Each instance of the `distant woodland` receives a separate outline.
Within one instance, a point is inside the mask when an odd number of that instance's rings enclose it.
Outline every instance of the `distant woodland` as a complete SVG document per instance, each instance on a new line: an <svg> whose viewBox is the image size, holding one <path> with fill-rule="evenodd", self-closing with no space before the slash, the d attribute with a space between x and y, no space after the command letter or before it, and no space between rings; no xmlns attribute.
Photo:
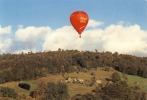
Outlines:
<svg viewBox="0 0 147 100"><path fill-rule="evenodd" d="M57 74L73 72L78 71L82 71L92 69L96 69L99 67L112 67L117 70L123 73L140 76L146 78L147 78L147 57L138 57L130 55L124 54L118 54L117 52L113 53L109 52L98 52L96 49L95 52L87 51L70 50L66 50L58 49L58 51L54 51L40 52L34 53L30 52L26 54L22 52L21 54L1 54L0 57L0 83L3 83L13 81L26 80L33 79L39 77L45 76L48 74Z"/></svg>

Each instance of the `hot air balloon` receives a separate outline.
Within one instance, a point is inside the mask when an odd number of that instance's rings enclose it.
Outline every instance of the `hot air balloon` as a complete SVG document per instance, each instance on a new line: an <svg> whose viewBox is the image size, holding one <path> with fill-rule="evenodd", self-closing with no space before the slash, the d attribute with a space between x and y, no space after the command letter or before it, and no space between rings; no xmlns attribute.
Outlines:
<svg viewBox="0 0 147 100"><path fill-rule="evenodd" d="M89 20L88 15L86 12L82 11L76 11L72 13L70 17L70 21L75 30L78 32L80 39L81 37L81 35L83 31L86 27L88 23Z"/></svg>

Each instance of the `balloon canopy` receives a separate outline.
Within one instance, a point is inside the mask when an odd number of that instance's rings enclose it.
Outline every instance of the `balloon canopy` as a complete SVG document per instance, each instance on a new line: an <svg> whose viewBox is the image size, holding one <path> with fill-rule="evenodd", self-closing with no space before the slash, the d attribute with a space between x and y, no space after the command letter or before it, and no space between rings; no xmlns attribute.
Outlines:
<svg viewBox="0 0 147 100"><path fill-rule="evenodd" d="M75 30L78 32L80 39L81 37L81 35L83 31L86 27L88 23L89 19L88 14L86 12L82 11L75 11L77 12L73 12L70 17L70 21Z"/></svg>

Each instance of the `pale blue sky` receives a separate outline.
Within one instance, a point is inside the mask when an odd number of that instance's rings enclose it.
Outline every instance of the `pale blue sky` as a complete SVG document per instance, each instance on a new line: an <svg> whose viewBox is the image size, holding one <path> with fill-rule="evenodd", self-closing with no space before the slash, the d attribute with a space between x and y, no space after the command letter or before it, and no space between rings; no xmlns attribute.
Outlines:
<svg viewBox="0 0 147 100"><path fill-rule="evenodd" d="M121 21L131 24L139 24L142 29L146 29L147 31L147 1L143 0L0 0L0 24L1 26L5 26L10 25L15 28L17 25L30 26L49 26L53 28L53 29L61 27L66 25L70 25L69 18L70 15L73 11L80 10L87 12L90 18L95 20L104 22L106 26Z"/></svg>
<svg viewBox="0 0 147 100"><path fill-rule="evenodd" d="M123 53L132 54L139 56L147 56L147 0L0 0L0 53L14 53L34 51L34 52L38 51L51 50L58 50L58 48L65 49L90 50L98 49L100 51L106 51ZM71 26L69 19L72 13L77 10L81 10L86 12L89 16L90 21L89 21L88 25L82 34L82 38L80 40L76 31Z"/></svg>

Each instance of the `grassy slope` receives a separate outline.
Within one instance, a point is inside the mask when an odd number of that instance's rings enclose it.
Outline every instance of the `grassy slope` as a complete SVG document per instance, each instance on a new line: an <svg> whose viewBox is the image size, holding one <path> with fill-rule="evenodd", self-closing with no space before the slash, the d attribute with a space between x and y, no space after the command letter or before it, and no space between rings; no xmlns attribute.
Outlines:
<svg viewBox="0 0 147 100"><path fill-rule="evenodd" d="M134 85L138 86L143 90L147 92L147 78L143 78L138 76L129 75L125 75L127 76L129 85L132 85L130 86ZM134 84L135 82L139 82L139 84Z"/></svg>
<svg viewBox="0 0 147 100"><path fill-rule="evenodd" d="M24 95L24 98L28 98L30 93L30 91L37 89L42 87L42 84L45 84L49 82L56 82L54 83L60 82L58 81L65 79L61 76L63 75L47 75L49 76L39 78L35 80L25 81L20 81L23 82L27 83L31 85L31 90L29 91L22 89L18 87L18 83L21 83L19 82L9 82L4 84L0 84L0 86L9 87L15 89L18 94L22 99ZM85 80L89 80L90 82L90 79L94 76L92 75L91 74L91 73L95 73L94 74L98 79L102 80L103 83L107 83L106 82L105 78L110 78L113 72L115 72L115 70L111 69L111 71L105 71L101 68L97 69L99 70L90 70L86 72L75 73L77 72L67 74L66 76L75 77L81 78ZM96 86L92 86L92 87L80 84L67 83L69 91L70 96L72 96L79 93L80 94L90 93ZM147 92L147 79L136 76L130 75L124 75L128 78L128 82L130 86L135 85L134 82L139 82L138 86ZM124 76L122 75L124 74L120 73L121 76ZM38 100L36 99L29 99L32 100Z"/></svg>

